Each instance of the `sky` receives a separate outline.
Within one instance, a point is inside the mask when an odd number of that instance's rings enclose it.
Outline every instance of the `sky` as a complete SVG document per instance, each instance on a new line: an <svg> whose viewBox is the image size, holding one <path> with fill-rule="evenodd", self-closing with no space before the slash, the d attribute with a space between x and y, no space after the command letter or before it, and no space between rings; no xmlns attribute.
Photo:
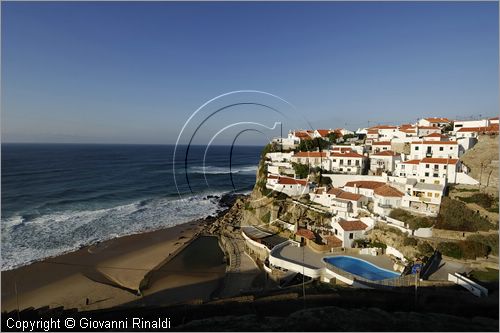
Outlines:
<svg viewBox="0 0 500 333"><path fill-rule="evenodd" d="M277 132L269 129L276 122L282 122L285 134L289 128L358 128L376 124L413 122L419 117L438 116L462 119L497 115L499 106L498 83L498 3L443 2L383 3L347 2L289 3L176 3L172 2L46 3L2 2L1 62L1 126L3 142L56 142L170 144L193 137L193 143L206 143L215 136L214 144L230 144L243 129L255 128L239 135L237 144L262 144ZM208 104L185 123L200 106L219 95L238 90L258 90L266 93L237 93L224 96ZM216 115L208 116L223 107Z"/></svg>

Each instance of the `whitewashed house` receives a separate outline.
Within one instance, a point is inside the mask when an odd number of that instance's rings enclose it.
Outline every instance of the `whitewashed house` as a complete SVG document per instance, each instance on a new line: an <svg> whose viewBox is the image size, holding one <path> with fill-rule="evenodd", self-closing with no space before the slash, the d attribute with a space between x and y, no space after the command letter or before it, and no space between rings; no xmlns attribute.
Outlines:
<svg viewBox="0 0 500 333"><path fill-rule="evenodd" d="M431 216L436 216L439 211L440 206L445 187L445 184L433 184L418 182L417 179L408 178L405 187L406 192L402 199L401 204L403 208L419 213Z"/></svg>
<svg viewBox="0 0 500 333"><path fill-rule="evenodd" d="M418 159L414 160L410 160L397 162L395 166L395 171L394 173L396 176L409 178L410 177L418 177L419 173L419 167L420 161L421 160Z"/></svg>
<svg viewBox="0 0 500 333"><path fill-rule="evenodd" d="M274 175L268 175L267 178L266 187L271 190L284 193L290 196L298 196L308 194L313 186L305 179L295 179L293 178Z"/></svg>
<svg viewBox="0 0 500 333"><path fill-rule="evenodd" d="M331 188L327 190L325 187L316 189L313 193L310 194L310 200L329 208L331 213L343 217L358 216L358 209L367 204L368 200L363 195L351 193L338 188Z"/></svg>
<svg viewBox="0 0 500 333"><path fill-rule="evenodd" d="M364 180L357 181L349 181L344 185L343 190L353 193L362 195L369 199L369 200L373 200L374 194L374 190L378 187L384 186L386 183L384 182Z"/></svg>
<svg viewBox="0 0 500 333"><path fill-rule="evenodd" d="M387 184L383 184L385 185L374 188L373 200L374 204L373 209L374 213L378 214L382 216L387 216L392 209L401 207L402 198L404 194L400 191L393 187Z"/></svg>
<svg viewBox="0 0 500 333"><path fill-rule="evenodd" d="M417 159L419 160L427 157L442 158L457 158L461 156L459 145L457 141L417 141L411 143L411 148L410 155L411 159Z"/></svg>
<svg viewBox="0 0 500 333"><path fill-rule="evenodd" d="M372 151L375 152L386 151L391 150L391 142L389 141L377 141L372 143Z"/></svg>
<svg viewBox="0 0 500 333"><path fill-rule="evenodd" d="M331 162L331 166L329 170L339 173L352 174L361 174L365 167L367 161L367 157L363 155L359 154L355 152L331 152L329 155L329 159Z"/></svg>
<svg viewBox="0 0 500 333"><path fill-rule="evenodd" d="M365 238L365 233L369 227L364 223L360 220L352 220L338 219L334 218L332 221L332 226L334 235L342 241L342 247L347 248L351 248L353 244L354 240L361 239Z"/></svg>
<svg viewBox="0 0 500 333"><path fill-rule="evenodd" d="M455 120L454 123L453 132L456 132L455 133L459 130L463 128L476 128L487 127L491 124L489 119L480 119L478 120Z"/></svg>
<svg viewBox="0 0 500 333"><path fill-rule="evenodd" d="M388 172L393 173L395 166L397 162L401 161L401 155L390 150L386 150L377 152L370 155L370 169L374 174L378 175L384 172Z"/></svg>
<svg viewBox="0 0 500 333"><path fill-rule="evenodd" d="M329 163L327 159L327 152L299 152L291 157L291 162L308 165L311 167L320 167L325 169L330 170Z"/></svg>
<svg viewBox="0 0 500 333"><path fill-rule="evenodd" d="M418 126L437 127L441 128L451 124L451 121L447 118L435 117L431 117L429 118L424 118L420 119L417 123Z"/></svg>

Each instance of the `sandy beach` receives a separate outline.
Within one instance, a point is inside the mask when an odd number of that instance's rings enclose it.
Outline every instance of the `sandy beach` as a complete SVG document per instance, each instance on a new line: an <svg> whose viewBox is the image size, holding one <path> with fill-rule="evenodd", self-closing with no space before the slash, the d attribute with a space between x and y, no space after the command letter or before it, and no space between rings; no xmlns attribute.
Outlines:
<svg viewBox="0 0 500 333"><path fill-rule="evenodd" d="M205 224L206 220L198 220L170 228L117 238L84 248L77 251L41 261L19 268L1 273L2 301L2 312L31 307L36 308L46 306L54 307L77 308L83 310L106 308L113 306L140 303L148 306L151 302L164 304L209 297L224 274L225 266L222 260L222 252L216 256L218 261L207 267L191 268L183 264L186 260L176 254L185 252L194 258L200 258L193 251L203 252L199 247L207 246L205 241L201 241L204 237L198 238L188 246L190 242L198 236ZM148 276L148 288L139 296L137 292L146 274L156 269L156 271Z"/></svg>

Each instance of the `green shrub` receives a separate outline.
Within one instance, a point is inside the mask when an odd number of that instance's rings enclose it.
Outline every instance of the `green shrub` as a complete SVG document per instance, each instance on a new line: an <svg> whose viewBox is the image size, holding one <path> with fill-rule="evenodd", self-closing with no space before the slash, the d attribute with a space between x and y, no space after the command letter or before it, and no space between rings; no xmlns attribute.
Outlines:
<svg viewBox="0 0 500 333"><path fill-rule="evenodd" d="M396 208L390 212L389 217L399 220L406 223L410 229L415 230L419 228L425 228L430 227L435 223L435 219L428 217L418 216L414 215L409 212L405 210L400 208Z"/></svg>
<svg viewBox="0 0 500 333"><path fill-rule="evenodd" d="M270 221L270 214L271 216L270 212L269 212L265 213L265 214L261 216L261 221L264 223L269 223Z"/></svg>
<svg viewBox="0 0 500 333"><path fill-rule="evenodd" d="M481 243L487 246L489 252L493 255L498 256L499 252L499 236L497 232L496 234L482 235L476 234L478 235L472 235L468 237L467 238L468 241L473 241Z"/></svg>
<svg viewBox="0 0 500 333"><path fill-rule="evenodd" d="M466 206L463 202L444 197L442 201L440 210L436 224L436 228L442 229L462 231L469 231L488 230L493 229L493 225L489 222L487 218L480 215Z"/></svg>
<svg viewBox="0 0 500 333"><path fill-rule="evenodd" d="M403 245L406 246L416 246L418 242L415 238L410 237L406 237L403 242Z"/></svg>
<svg viewBox="0 0 500 333"><path fill-rule="evenodd" d="M417 247L418 251L423 255L428 256L432 255L432 254L434 251L433 247L427 242L423 241L424 242L419 243Z"/></svg>
<svg viewBox="0 0 500 333"><path fill-rule="evenodd" d="M475 203L482 207L486 209L495 208L498 210L498 199L491 196L485 193L479 192L481 193L475 193L472 195L468 197L456 197L460 200L467 203Z"/></svg>
<svg viewBox="0 0 500 333"><path fill-rule="evenodd" d="M459 259L461 259L463 255L462 250L458 243L452 242L442 242L438 244L437 249L440 252L444 255L447 256Z"/></svg>
<svg viewBox="0 0 500 333"><path fill-rule="evenodd" d="M377 241L373 241L370 243L370 247L386 249L387 247L388 246L384 243Z"/></svg>

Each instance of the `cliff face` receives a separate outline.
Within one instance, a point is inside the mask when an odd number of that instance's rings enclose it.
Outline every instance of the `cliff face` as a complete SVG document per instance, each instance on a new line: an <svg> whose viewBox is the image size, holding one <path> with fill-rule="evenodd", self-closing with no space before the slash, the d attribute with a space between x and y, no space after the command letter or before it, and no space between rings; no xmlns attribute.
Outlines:
<svg viewBox="0 0 500 333"><path fill-rule="evenodd" d="M330 217L307 208L307 207L294 203L291 198L281 193L277 193L267 189L265 186L266 182L266 176L267 172L263 158L261 158L256 177L256 182L252 192L245 202L243 212L242 224L253 225L266 224L278 218L284 221L294 224L298 222L300 224L311 223L322 224L329 223Z"/></svg>

